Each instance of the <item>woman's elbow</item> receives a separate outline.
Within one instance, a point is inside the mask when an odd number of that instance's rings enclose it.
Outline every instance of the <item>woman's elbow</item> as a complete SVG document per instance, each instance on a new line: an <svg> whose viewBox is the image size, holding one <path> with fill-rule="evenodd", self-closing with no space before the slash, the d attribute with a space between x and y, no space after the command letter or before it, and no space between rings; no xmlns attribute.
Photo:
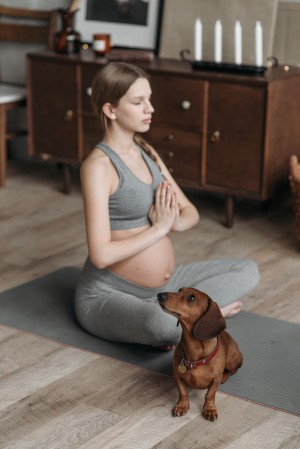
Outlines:
<svg viewBox="0 0 300 449"><path fill-rule="evenodd" d="M101 270L106 268L110 265L108 261L103 255L95 254L92 253L94 252L90 252L89 255L89 257L93 265L97 268Z"/></svg>
<svg viewBox="0 0 300 449"><path fill-rule="evenodd" d="M192 226L196 226L200 221L200 215L196 207L194 205L193 209L192 218L193 223Z"/></svg>

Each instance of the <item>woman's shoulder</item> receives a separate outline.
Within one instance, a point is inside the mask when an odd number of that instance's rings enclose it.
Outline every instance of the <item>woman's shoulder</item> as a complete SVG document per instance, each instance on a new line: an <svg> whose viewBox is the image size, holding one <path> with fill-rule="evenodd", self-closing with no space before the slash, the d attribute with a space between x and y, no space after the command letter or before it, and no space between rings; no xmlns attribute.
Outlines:
<svg viewBox="0 0 300 449"><path fill-rule="evenodd" d="M107 170L107 169L110 165L110 160L108 156L98 147L95 147L88 155L84 160L81 165L81 171L100 170Z"/></svg>
<svg viewBox="0 0 300 449"><path fill-rule="evenodd" d="M96 147L90 152L81 165L80 170L80 178L83 195L86 202L88 198L90 202L99 201L106 196L108 196L111 189L112 178L111 173L111 165L109 159L101 150Z"/></svg>

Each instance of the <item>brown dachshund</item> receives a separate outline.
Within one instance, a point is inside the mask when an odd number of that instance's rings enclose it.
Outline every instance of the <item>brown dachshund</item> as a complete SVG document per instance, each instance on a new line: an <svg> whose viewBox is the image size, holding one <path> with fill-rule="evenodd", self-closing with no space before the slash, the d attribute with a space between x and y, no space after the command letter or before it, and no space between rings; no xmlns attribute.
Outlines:
<svg viewBox="0 0 300 449"><path fill-rule="evenodd" d="M181 416L186 414L189 407L189 401L187 385L199 389L207 389L203 410L203 415L206 420L214 421L218 417L215 401L215 396L221 383L225 382L230 375L234 374L243 363L243 357L236 343L229 334L225 331L226 323L217 304L208 295L193 288L182 288L177 292L164 292L157 295L159 303L163 310L177 317L182 327L181 340L175 351L173 359L173 373L179 392L179 399L172 412L173 416Z"/></svg>

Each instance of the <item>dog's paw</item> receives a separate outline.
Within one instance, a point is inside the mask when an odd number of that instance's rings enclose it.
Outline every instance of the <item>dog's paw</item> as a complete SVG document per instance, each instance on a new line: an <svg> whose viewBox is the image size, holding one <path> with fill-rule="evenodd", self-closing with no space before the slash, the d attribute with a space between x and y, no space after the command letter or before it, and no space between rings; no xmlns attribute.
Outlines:
<svg viewBox="0 0 300 449"><path fill-rule="evenodd" d="M205 406L204 405L202 414L205 419L212 422L216 420L218 418L217 409L214 407L209 407Z"/></svg>
<svg viewBox="0 0 300 449"><path fill-rule="evenodd" d="M175 417L180 417L186 415L189 408L189 406L188 404L178 403L174 408L172 411L172 416Z"/></svg>

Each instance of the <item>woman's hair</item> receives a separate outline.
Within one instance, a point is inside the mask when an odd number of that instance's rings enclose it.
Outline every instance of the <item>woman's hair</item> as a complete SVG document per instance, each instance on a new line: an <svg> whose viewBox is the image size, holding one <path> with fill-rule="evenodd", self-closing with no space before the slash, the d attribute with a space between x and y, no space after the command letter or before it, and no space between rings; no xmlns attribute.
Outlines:
<svg viewBox="0 0 300 449"><path fill-rule="evenodd" d="M149 77L144 70L134 65L123 62L111 62L99 70L94 79L92 85L92 102L96 113L100 119L100 122L103 132L110 126L110 120L103 112L102 108L105 103L109 103L115 107L118 106L119 101L126 93L131 86L137 79L142 78L149 79ZM136 134L134 137L135 142L142 147L145 151L153 160L157 162L150 145L140 136Z"/></svg>

